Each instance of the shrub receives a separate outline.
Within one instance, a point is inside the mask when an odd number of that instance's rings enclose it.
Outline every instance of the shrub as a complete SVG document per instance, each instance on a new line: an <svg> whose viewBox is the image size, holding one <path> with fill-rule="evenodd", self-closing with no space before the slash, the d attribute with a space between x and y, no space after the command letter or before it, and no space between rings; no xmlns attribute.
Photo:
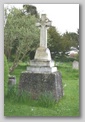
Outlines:
<svg viewBox="0 0 85 122"><path fill-rule="evenodd" d="M7 59L5 55L4 56L4 94L6 95L7 94L8 86L8 77L9 71Z"/></svg>
<svg viewBox="0 0 85 122"><path fill-rule="evenodd" d="M65 55L60 55L62 56L57 56L55 57L55 61L60 62L73 62L74 60L74 58L69 57Z"/></svg>

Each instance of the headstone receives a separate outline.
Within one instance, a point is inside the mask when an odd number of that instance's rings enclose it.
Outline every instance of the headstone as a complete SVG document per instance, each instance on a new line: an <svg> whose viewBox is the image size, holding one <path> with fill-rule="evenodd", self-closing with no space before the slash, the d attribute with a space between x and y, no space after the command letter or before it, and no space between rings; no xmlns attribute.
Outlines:
<svg viewBox="0 0 85 122"><path fill-rule="evenodd" d="M72 67L74 68L72 69L79 69L79 62L77 61L73 61Z"/></svg>
<svg viewBox="0 0 85 122"><path fill-rule="evenodd" d="M8 83L8 87L13 87L16 83L16 77L14 76L9 76Z"/></svg>
<svg viewBox="0 0 85 122"><path fill-rule="evenodd" d="M50 22L48 18L47 20L46 14L42 14L41 17L40 21L36 24L39 27L40 31L40 45L38 49L36 51L35 55L34 60L32 60L30 61L30 65L25 72L22 72L20 76L19 89L20 92L26 90L24 91L29 91L27 92L31 93L31 94L33 98L38 99L39 95L43 93L49 92L50 94L50 91L53 95L55 99L55 100L59 100L63 95L62 79L61 75L59 71L57 71L57 67L54 66L54 62L51 58L50 50L47 47L47 30L50 26L51 24L51 20Z"/></svg>

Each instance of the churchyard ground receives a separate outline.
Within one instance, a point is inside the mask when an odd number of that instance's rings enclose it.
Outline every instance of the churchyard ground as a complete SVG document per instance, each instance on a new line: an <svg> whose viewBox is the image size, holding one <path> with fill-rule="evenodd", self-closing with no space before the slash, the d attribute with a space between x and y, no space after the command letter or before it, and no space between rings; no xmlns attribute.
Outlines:
<svg viewBox="0 0 85 122"><path fill-rule="evenodd" d="M58 70L60 71L62 75L62 79L63 85L64 95L59 102L55 103L52 99L47 96L42 97L40 100L33 100L29 98L30 99L25 98L28 96L23 95L22 98L19 99L17 95L17 88L19 81L20 74L21 72L26 70L27 64L25 63L20 63L18 67L16 68L12 74L16 76L17 83L15 87L15 88L10 90L8 96L4 98L4 116L60 116L58 117L64 116L68 116L66 117L73 116L78 116L80 115L79 100L80 102L79 95L79 70L72 69L72 62L62 63L58 62L57 65ZM8 64L11 65L11 64L12 63Z"/></svg>

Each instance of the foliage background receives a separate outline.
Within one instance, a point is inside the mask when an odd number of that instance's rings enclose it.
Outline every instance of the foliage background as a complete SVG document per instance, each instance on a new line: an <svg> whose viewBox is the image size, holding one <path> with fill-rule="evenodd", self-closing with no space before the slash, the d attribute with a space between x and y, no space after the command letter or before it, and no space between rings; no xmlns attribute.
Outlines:
<svg viewBox="0 0 85 122"><path fill-rule="evenodd" d="M6 95L8 90L8 81L9 69L7 59L5 55L4 56L4 95Z"/></svg>
<svg viewBox="0 0 85 122"><path fill-rule="evenodd" d="M14 70L18 65L20 60L21 61L29 61L29 59L33 59L34 57L35 51L39 46L40 34L40 30L35 26L36 22L40 19L40 17L35 6L29 5L23 5L23 9L18 9L14 7L10 9L7 8L3 11L5 11L5 15L6 21L4 28L4 52L7 58L8 62L13 62L13 65L9 68L10 72L14 71ZM65 57L65 52L69 51L71 49L69 48L73 46L77 48L78 48L79 42L79 28L77 32L78 33L71 32L67 32L61 35L60 34L57 30L55 26L51 26L48 30L48 48L50 49L51 53L53 59L58 58L58 60L60 55Z"/></svg>

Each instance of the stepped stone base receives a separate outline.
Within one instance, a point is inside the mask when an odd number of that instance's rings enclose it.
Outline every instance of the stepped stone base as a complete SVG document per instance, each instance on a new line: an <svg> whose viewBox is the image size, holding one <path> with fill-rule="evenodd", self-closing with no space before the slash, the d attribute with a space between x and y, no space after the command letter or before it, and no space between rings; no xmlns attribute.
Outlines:
<svg viewBox="0 0 85 122"><path fill-rule="evenodd" d="M42 74L47 73L49 73L47 74L52 73L57 71L57 67L27 67L27 72L32 73L44 73Z"/></svg>
<svg viewBox="0 0 85 122"><path fill-rule="evenodd" d="M50 60L52 61L39 60L35 59L30 61L30 66L32 66L39 67L37 66L42 67L53 67L54 65L54 61Z"/></svg>
<svg viewBox="0 0 85 122"><path fill-rule="evenodd" d="M30 61L30 65L31 66L27 67L27 71L30 73L52 73L57 71L57 67L54 67L54 61L50 60L52 61L38 60L35 59Z"/></svg>
<svg viewBox="0 0 85 122"><path fill-rule="evenodd" d="M58 101L63 95L62 80L60 72L56 71L55 73L33 73L35 72L31 73L28 71L24 72L22 72L20 78L19 86L19 90L20 92L22 91L26 91L31 94L33 99L38 99L39 96L43 93L43 94L46 93L51 93L56 101Z"/></svg>

